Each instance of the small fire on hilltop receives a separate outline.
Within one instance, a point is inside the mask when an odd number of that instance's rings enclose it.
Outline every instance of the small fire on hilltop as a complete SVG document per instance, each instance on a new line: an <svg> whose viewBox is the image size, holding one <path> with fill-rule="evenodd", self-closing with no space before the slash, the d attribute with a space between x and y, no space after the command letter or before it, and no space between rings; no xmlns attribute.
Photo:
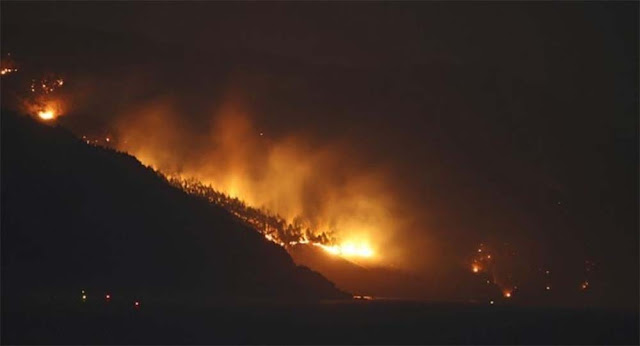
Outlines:
<svg viewBox="0 0 640 346"><path fill-rule="evenodd" d="M56 100L47 98L43 98L39 97L34 100L29 100L24 102L24 106L28 113L35 116L39 119L47 122L52 121L56 119L63 114L63 109L61 101Z"/></svg>
<svg viewBox="0 0 640 346"><path fill-rule="evenodd" d="M54 111L50 109L47 110L39 111L38 114L39 117L44 120L49 120L54 119L56 115Z"/></svg>

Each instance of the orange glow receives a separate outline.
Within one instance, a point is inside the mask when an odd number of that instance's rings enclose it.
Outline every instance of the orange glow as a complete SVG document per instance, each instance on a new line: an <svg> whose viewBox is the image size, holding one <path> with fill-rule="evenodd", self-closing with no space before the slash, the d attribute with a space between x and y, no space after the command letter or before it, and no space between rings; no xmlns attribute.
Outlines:
<svg viewBox="0 0 640 346"><path fill-rule="evenodd" d="M34 116L38 119L46 122L50 122L60 117L63 113L63 106L61 101L56 99L52 99L48 97L38 97L33 100L25 100L23 105L25 112Z"/></svg>
<svg viewBox="0 0 640 346"><path fill-rule="evenodd" d="M478 273L480 271L480 267L478 265L474 264L473 266L472 264L472 270L474 273Z"/></svg>
<svg viewBox="0 0 640 346"><path fill-rule="evenodd" d="M511 298L512 294L511 291L504 291L503 294L505 298Z"/></svg>
<svg viewBox="0 0 640 346"><path fill-rule="evenodd" d="M38 114L37 114L41 119L46 120L51 120L55 118L56 116L55 112L51 109L46 109L44 110L38 111Z"/></svg>
<svg viewBox="0 0 640 346"><path fill-rule="evenodd" d="M340 245L334 245L330 246L317 243L312 244L321 248L327 252L333 255L337 255L345 257L353 257L370 258L374 256L373 250L366 244L359 244L347 243Z"/></svg>

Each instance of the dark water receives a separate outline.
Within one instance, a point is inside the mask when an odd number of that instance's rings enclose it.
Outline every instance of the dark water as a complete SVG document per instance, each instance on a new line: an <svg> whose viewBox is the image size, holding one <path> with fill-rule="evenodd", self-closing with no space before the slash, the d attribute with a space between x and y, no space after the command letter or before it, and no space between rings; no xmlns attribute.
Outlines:
<svg viewBox="0 0 640 346"><path fill-rule="evenodd" d="M266 344L639 344L638 312L620 310L531 308L507 306L440 304L433 304L399 301L349 301L296 304L221 304L204 308L175 308L144 305L137 311L131 306L111 304L77 304L13 310L3 307L2 324L2 344Z"/></svg>

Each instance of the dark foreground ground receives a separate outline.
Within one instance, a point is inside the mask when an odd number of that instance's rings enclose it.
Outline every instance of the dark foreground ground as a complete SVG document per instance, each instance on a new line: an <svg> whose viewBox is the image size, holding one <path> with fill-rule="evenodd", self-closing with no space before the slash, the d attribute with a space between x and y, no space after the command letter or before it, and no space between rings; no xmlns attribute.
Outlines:
<svg viewBox="0 0 640 346"><path fill-rule="evenodd" d="M53 306L33 312L13 311L5 305L2 318L2 344L285 344L522 344L639 344L638 312L589 309L550 309L514 307L508 306L433 304L393 301L349 301L299 304L229 304L197 309L171 308L142 305L139 310L123 305L100 303L79 303L72 306Z"/></svg>

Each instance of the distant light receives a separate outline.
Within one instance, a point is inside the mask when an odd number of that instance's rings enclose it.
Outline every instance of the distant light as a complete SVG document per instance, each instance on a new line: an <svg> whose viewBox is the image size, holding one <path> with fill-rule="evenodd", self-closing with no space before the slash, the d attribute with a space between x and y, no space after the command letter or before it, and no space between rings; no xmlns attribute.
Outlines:
<svg viewBox="0 0 640 346"><path fill-rule="evenodd" d="M82 295L82 300L86 300L87 299L87 295L85 294Z"/></svg>
<svg viewBox="0 0 640 346"><path fill-rule="evenodd" d="M512 296L511 292L507 291L504 293L504 297L509 298L511 298L511 294Z"/></svg>
<svg viewBox="0 0 640 346"><path fill-rule="evenodd" d="M106 137L106 142L110 142L110 138L108 137Z"/></svg>
<svg viewBox="0 0 640 346"><path fill-rule="evenodd" d="M494 301L492 299L490 302L491 305L494 305Z"/></svg>
<svg viewBox="0 0 640 346"><path fill-rule="evenodd" d="M547 285L546 288L546 290L550 290L551 288L551 287Z"/></svg>
<svg viewBox="0 0 640 346"><path fill-rule="evenodd" d="M547 271L545 272L547 275L551 273L550 272L549 270L545 270Z"/></svg>
<svg viewBox="0 0 640 346"><path fill-rule="evenodd" d="M474 273L478 273L480 271L480 267L478 265L474 264L473 266L472 264L472 270Z"/></svg>
<svg viewBox="0 0 640 346"><path fill-rule="evenodd" d="M140 302L139 301L135 301L134 304L134 305L137 309L140 305Z"/></svg>
<svg viewBox="0 0 640 346"><path fill-rule="evenodd" d="M106 294L105 297L107 300L111 298L110 294Z"/></svg>
<svg viewBox="0 0 640 346"><path fill-rule="evenodd" d="M479 253L483 252L482 251L482 249L480 248L476 251Z"/></svg>

